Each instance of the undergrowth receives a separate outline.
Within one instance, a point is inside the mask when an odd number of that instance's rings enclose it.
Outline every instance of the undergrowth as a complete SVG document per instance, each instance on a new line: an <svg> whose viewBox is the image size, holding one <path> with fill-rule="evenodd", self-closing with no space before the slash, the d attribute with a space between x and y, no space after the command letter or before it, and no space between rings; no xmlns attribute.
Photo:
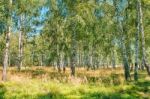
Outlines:
<svg viewBox="0 0 150 99"><path fill-rule="evenodd" d="M8 75L9 73L9 77L7 82L0 82L0 99L149 99L150 93L150 81L149 77L147 77L145 72L142 72L142 78L137 82L132 81L128 82L124 81L124 78L122 74L121 70L106 70L88 71L86 72L82 70L77 72L76 77L69 77L69 71L66 71L66 73L57 73L57 71L55 71L49 68L50 69L44 69L40 68L36 69L35 68L30 70L29 71L25 70L18 72L13 69L9 70ZM105 72L105 76L101 74Z"/></svg>

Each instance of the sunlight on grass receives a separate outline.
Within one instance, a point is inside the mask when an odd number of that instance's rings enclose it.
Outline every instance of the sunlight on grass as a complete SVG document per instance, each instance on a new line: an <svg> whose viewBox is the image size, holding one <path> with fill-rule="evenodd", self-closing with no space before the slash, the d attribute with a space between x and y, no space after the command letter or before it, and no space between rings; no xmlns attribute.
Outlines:
<svg viewBox="0 0 150 99"><path fill-rule="evenodd" d="M8 81L4 83L5 82L0 82L0 99L144 99L142 98L148 99L150 95L150 81L146 74L142 72L142 74L144 77L137 82L125 82L123 76L122 77L120 72L120 74L116 73L113 72L115 71L108 71L107 69L107 75L102 76L98 76L100 72L95 76L95 72L93 76L91 74L89 77L89 73L93 74L93 72L89 71L90 72L86 73L87 80L86 82L82 82L83 77L81 76L73 78L71 78L66 75L69 75L69 71L66 72L68 73L56 75L58 74L58 73L49 69L45 70L45 69L36 70L38 69L33 70L30 70L35 72L26 71L16 72L12 70L8 72L10 76ZM36 74L34 73L44 73L44 75L42 76L37 74L36 76L32 74ZM82 74L82 72L78 71L77 74ZM51 76L55 76L52 79ZM106 70L102 71L101 69L102 73Z"/></svg>
<svg viewBox="0 0 150 99"><path fill-rule="evenodd" d="M0 94L1 98L8 99L81 99L90 99L88 98L96 99L103 98L101 99L109 98L114 99L118 98L129 99L140 98L144 97L148 99L149 94L150 90L148 87L148 89L140 88L140 86L136 86L132 84L130 85L111 86L107 87L103 86L87 84L83 85L78 85L58 83L49 81L47 82L41 82L37 80L29 80L31 81L23 82L12 82L10 81L5 83L1 83L0 85L1 89ZM146 82L143 83L147 83L150 84L150 83ZM145 85L145 87L147 86L149 85ZM143 82L138 82L141 83ZM143 92L145 93L142 93Z"/></svg>

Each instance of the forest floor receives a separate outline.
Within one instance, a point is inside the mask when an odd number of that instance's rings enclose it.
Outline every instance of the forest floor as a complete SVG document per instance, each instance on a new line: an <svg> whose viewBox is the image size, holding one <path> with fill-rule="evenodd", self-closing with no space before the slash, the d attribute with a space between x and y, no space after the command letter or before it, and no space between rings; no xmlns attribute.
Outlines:
<svg viewBox="0 0 150 99"><path fill-rule="evenodd" d="M0 79L0 99L150 99L150 77L148 77L145 71L139 71L139 78L140 78L138 82L133 81L133 73L131 73L131 77L132 77L131 81L126 82L123 75L123 71L121 68L113 69L106 69L92 70L86 71L86 69L82 68L77 68L76 71L76 77L70 77L70 72L68 67L65 73L58 73L57 70L52 69L54 68L44 67L32 67L21 70L20 72L15 69L17 68L9 68L8 71L8 78L7 82L2 82ZM0 68L0 77L2 72Z"/></svg>

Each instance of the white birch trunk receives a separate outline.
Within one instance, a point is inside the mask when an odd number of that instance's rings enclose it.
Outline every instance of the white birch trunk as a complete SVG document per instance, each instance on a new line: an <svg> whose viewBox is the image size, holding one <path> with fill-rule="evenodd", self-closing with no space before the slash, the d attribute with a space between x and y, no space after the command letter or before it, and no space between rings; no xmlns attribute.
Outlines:
<svg viewBox="0 0 150 99"><path fill-rule="evenodd" d="M143 57L142 55L144 66L146 67L148 75L150 75L150 67L147 63L146 55L145 44L145 37L143 23L143 15L141 3L141 0L136 1L138 2L138 5L139 17L140 28L139 29L141 33L142 37L142 53Z"/></svg>
<svg viewBox="0 0 150 99"><path fill-rule="evenodd" d="M18 70L21 70L22 65L23 51L23 29L22 25L23 19L23 15L21 15L20 18L20 26L19 39L19 53L18 57L19 59Z"/></svg>
<svg viewBox="0 0 150 99"><path fill-rule="evenodd" d="M9 16L8 19L10 22L7 23L9 23L8 26L8 30L6 34L6 43L4 55L3 66L2 79L4 81L8 80L7 79L7 73L6 73L9 59L9 53L10 41L11 27L11 16ZM12 0L9 0L9 8L10 6L11 8L12 3ZM10 8L9 9L9 14L11 11L10 10L12 9Z"/></svg>

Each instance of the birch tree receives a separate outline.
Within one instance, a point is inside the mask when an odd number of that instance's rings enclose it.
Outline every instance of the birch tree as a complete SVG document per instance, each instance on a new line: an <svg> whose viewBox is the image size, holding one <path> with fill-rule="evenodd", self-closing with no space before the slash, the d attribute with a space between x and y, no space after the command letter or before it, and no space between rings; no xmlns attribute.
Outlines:
<svg viewBox="0 0 150 99"><path fill-rule="evenodd" d="M143 64L145 67L147 71L148 75L150 75L150 65L148 65L146 56L145 43L145 36L144 32L143 19L143 14L142 9L141 0L137 0L138 9L139 13L138 11L139 15L139 21L138 19L139 28L140 33L141 31L142 45L142 60Z"/></svg>
<svg viewBox="0 0 150 99"><path fill-rule="evenodd" d="M9 57L9 53L10 41L11 27L11 23L12 25L11 20L12 5L12 0L7 0L3 2L7 5L5 5L5 9L6 9L9 11L5 13L7 13L7 18L6 16L7 20L7 24L6 39L5 47L4 56L3 67L2 80L5 81L7 80L7 75L6 74L8 73L6 73L8 65Z"/></svg>

